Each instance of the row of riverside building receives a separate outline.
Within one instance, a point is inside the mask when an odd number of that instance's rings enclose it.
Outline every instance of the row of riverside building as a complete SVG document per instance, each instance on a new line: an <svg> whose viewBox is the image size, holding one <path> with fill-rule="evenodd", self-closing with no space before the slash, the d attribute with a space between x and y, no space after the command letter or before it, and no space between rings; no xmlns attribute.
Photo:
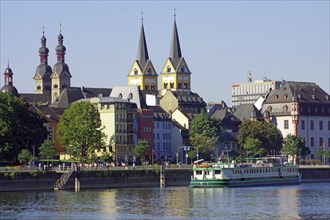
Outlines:
<svg viewBox="0 0 330 220"><path fill-rule="evenodd" d="M330 144L330 96L315 83L265 80L252 82L251 77L248 83L238 83L232 85L232 95L233 107L229 107L223 102L206 104L201 96L192 91L190 70L182 54L175 16L169 55L159 75L155 69L149 57L143 22L142 20L137 56L127 76L128 85L103 88L72 87L69 67L65 62L66 48L63 43L64 38L61 32L58 37L58 44L56 48L57 63L52 68L48 63L49 50L46 45L47 40L43 32L39 52L40 62L34 75L34 93L19 93L13 84L13 71L8 65L4 73L4 85L0 91L23 98L31 104L30 110L37 112L45 117L49 123L45 124L49 132L49 139L54 141L56 149L60 154L60 159L69 159L63 147L59 144L56 132L60 115L75 102L89 102L97 107L107 139L108 146L97 151L97 155L101 157L104 152L110 152L117 163L126 160L132 161L134 156L133 150L138 140L146 140L152 149L147 159L151 162L168 160L174 162L185 162L183 147L189 145L189 127L193 118L202 113L207 113L210 117L221 120L221 125L226 132L223 142L217 144L217 153L225 149L240 152L237 136L238 126L243 120L265 120L276 125L283 135L291 134L305 138L306 146L310 148L311 154L305 159L324 159L315 155L319 146L329 150Z"/></svg>

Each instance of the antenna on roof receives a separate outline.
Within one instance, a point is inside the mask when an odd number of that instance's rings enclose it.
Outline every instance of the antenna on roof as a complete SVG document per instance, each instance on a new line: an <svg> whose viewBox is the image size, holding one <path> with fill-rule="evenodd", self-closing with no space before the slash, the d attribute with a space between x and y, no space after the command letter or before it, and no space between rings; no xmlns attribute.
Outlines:
<svg viewBox="0 0 330 220"><path fill-rule="evenodd" d="M60 25L59 23L60 29L60 34L62 30L62 28L61 19L60 21Z"/></svg>
<svg viewBox="0 0 330 220"><path fill-rule="evenodd" d="M45 27L43 25L42 28L43 31L42 32L44 37L45 29L44 31Z"/></svg>
<svg viewBox="0 0 330 220"><path fill-rule="evenodd" d="M143 10L141 13L141 21L143 25Z"/></svg>

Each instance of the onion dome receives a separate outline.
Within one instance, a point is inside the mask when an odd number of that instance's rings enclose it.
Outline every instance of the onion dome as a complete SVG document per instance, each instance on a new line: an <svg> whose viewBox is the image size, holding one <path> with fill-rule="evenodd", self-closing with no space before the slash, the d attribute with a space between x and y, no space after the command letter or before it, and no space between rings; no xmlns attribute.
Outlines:
<svg viewBox="0 0 330 220"><path fill-rule="evenodd" d="M5 84L0 90L1 93L8 93L14 96L18 96L18 92L16 88L13 85L13 80L12 82L13 74L12 70L9 66L9 63L8 66L5 71L4 74L4 80Z"/></svg>

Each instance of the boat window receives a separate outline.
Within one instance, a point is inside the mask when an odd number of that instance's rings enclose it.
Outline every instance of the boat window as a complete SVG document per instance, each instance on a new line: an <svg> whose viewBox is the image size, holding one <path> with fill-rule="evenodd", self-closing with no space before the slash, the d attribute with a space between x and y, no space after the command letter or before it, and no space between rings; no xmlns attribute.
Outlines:
<svg viewBox="0 0 330 220"><path fill-rule="evenodd" d="M221 170L215 170L215 174L218 175L216 174L221 174Z"/></svg>
<svg viewBox="0 0 330 220"><path fill-rule="evenodd" d="M209 175L209 171L205 171L205 175Z"/></svg>
<svg viewBox="0 0 330 220"><path fill-rule="evenodd" d="M196 175L202 175L202 171L196 171Z"/></svg>

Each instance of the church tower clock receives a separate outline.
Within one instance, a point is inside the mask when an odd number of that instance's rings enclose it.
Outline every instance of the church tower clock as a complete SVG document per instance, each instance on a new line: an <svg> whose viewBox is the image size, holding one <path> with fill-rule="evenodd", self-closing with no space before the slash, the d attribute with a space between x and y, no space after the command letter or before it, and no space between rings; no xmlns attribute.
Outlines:
<svg viewBox="0 0 330 220"><path fill-rule="evenodd" d="M149 58L146 40L144 29L143 21L142 17L142 22L139 42L138 46L138 50L137 59L135 60L133 65L128 75L128 85L137 85L141 91L142 90L156 91L158 90L157 79L158 75L150 59Z"/></svg>
<svg viewBox="0 0 330 220"><path fill-rule="evenodd" d="M176 15L174 15L174 23L172 37L171 41L170 56L166 61L164 66L161 72L161 95L164 95L167 90L176 91L191 91L191 73L184 58L182 56L177 28L176 21Z"/></svg>

